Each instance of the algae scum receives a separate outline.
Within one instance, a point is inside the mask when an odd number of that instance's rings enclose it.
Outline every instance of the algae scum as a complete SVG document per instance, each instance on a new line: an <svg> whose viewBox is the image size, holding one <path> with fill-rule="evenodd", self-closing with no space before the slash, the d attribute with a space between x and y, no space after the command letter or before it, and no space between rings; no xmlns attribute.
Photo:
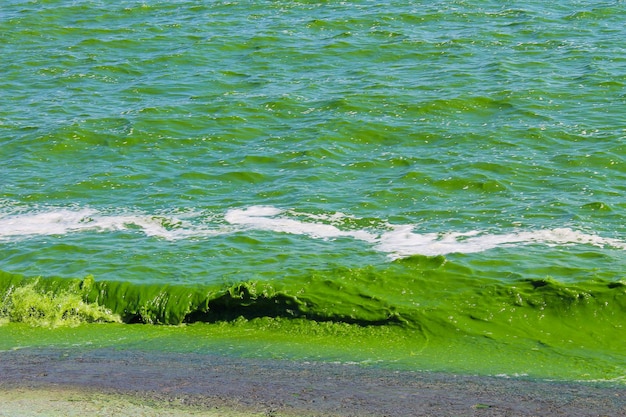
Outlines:
<svg viewBox="0 0 626 417"><path fill-rule="evenodd" d="M40 345L30 330L22 337L14 335L24 331L23 325L57 327L46 330L45 345L67 347L67 326L79 326L81 336L70 339L73 344L96 346L117 345L116 338L135 347L154 349L153 338L162 338L165 332L169 341L161 341L157 349L208 352L222 351L232 354L233 345L241 355L252 356L356 362L396 368L588 380L622 381L624 367L624 340L622 333L626 283L599 279L583 284L564 285L553 279L513 279L508 285L497 279L476 279L466 275L468 271L439 257L429 258L419 256L398 261L383 268L342 269L301 277L288 277L276 283L248 281L228 287L136 285L120 282L95 281L91 276L85 279L29 279L10 274L2 274L4 297L0 306L1 314L13 322L0 329L8 337L1 348ZM97 333L106 331L107 323L143 323L169 325L134 328L126 334L118 326L110 330L111 340L103 340Z"/></svg>
<svg viewBox="0 0 626 417"><path fill-rule="evenodd" d="M624 55L626 8L619 3L529 2L515 5L492 1L314 3L294 1L164 2L34 2L4 1L0 21L1 69L0 137L0 349L34 347L148 349L346 362L397 368L577 380L623 381L626 367L625 296L626 114Z"/></svg>

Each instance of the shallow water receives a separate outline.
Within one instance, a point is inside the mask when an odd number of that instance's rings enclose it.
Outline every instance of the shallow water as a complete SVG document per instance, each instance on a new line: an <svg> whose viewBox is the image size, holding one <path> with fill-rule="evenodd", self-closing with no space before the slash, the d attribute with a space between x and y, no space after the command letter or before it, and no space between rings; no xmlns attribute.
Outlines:
<svg viewBox="0 0 626 417"><path fill-rule="evenodd" d="M0 17L3 79L0 101L0 271L0 311L7 322L0 331L7 334L23 322L37 326L30 343L65 343L46 339L44 327L95 321L188 325L167 330L172 345L197 346L226 319L230 324L215 338L243 338L242 350L254 355L260 342L276 355L309 357L308 346L316 346L320 359L382 363L400 367L572 379L623 379L626 362L624 256L625 108L624 7L620 2L577 2L506 4L499 2L438 2L420 5L402 3L216 2L201 5L185 0L173 2L76 2L66 4L8 1ZM121 326L119 332L162 332L151 327ZM342 350L337 327L343 339L367 340L362 351L356 342ZM380 347L377 332L392 332L390 347ZM485 367L484 352L494 359Z"/></svg>

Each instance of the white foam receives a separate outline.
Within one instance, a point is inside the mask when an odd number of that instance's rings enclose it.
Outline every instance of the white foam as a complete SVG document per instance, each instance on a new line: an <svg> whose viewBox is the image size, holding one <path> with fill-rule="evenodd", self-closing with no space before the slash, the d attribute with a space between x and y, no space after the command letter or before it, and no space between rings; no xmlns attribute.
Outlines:
<svg viewBox="0 0 626 417"><path fill-rule="evenodd" d="M471 253L482 252L502 246L536 244L542 244L550 246L561 245L586 244L601 247L609 246L619 249L626 249L626 242L584 233L567 228L545 229L502 234L493 234L474 231L467 233L448 233L440 234L434 233L420 234L413 232L413 226L399 226L394 230L381 235L376 246L377 250L388 253L394 258L398 258L416 255L424 255L428 256L443 255L454 253Z"/></svg>
<svg viewBox="0 0 626 417"><path fill-rule="evenodd" d="M542 244L550 246L582 244L603 247L608 246L619 249L626 249L626 242L616 239L607 238L566 228L545 229L499 234L494 234L480 231L436 233L415 233L416 225L390 225L392 230L376 233L372 231L360 230L344 231L335 226L324 223L301 221L282 216L285 212L272 207L254 206L246 209L234 209L227 212L225 218L231 224L243 226L249 229L273 231L274 232L307 235L314 238L328 239L342 237L350 237L373 244L375 249L388 254L393 259L417 255L434 256L455 253L473 253L486 251L503 246L537 244ZM337 216L307 216L313 219L323 219L330 220L347 217L342 213Z"/></svg>
<svg viewBox="0 0 626 417"><path fill-rule="evenodd" d="M273 207L259 206L253 206L246 209L233 209L228 211L225 216L225 220L231 224L235 225L244 226L250 229L271 231L279 233L284 233L306 235L314 238L331 239L329 238L350 237L371 242L375 242L375 236L365 231L343 231L335 226L323 223L310 223L284 217L275 217L284 212Z"/></svg>
<svg viewBox="0 0 626 417"><path fill-rule="evenodd" d="M138 231L148 236L160 237L169 240L174 240L197 236L205 236L220 233L215 230L210 230L203 226L197 227L191 223L175 217L143 214L139 213L119 214L105 214L93 209L84 209L74 210L49 208L45 211L12 215L3 215L0 219L0 239L5 240L13 238L25 238L35 236L63 235L91 231L99 232L128 231Z"/></svg>
<svg viewBox="0 0 626 417"><path fill-rule="evenodd" d="M92 231L99 233L120 231L173 240L202 237L207 238L218 235L253 230L306 236L310 238L329 240L340 238L349 238L368 243L375 250L388 254L389 258L394 259L416 255L434 256L455 253L473 253L486 251L504 246L538 244L550 246L559 245L589 245L626 250L626 242L565 228L525 230L499 234L483 231L432 233L418 233L416 224L390 225L382 222L369 229L346 230L346 225L341 222L345 219L355 217L339 213L324 215L287 211L270 206L252 206L247 208L239 208L228 210L223 217L208 218L197 213L188 213L180 215L155 215L137 212L106 213L90 208L75 209L57 208L48 208L27 212L23 209L0 212L0 240L24 239L35 236L62 235Z"/></svg>
<svg viewBox="0 0 626 417"><path fill-rule="evenodd" d="M94 228L85 220L96 212L93 210L85 209L74 211L63 209L50 211L15 215L5 215L0 218L0 237L6 238L16 236L49 235L61 235L70 232L88 228Z"/></svg>

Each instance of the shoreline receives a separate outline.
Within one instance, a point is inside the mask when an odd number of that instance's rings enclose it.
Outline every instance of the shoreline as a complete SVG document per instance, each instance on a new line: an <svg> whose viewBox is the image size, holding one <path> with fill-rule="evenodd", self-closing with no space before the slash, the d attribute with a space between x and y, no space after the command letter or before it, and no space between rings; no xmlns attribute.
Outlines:
<svg viewBox="0 0 626 417"><path fill-rule="evenodd" d="M222 416L405 416L409 415L470 416L626 416L626 387L604 383L549 382L517 378L488 377L422 372L399 371L345 364L240 358L210 354L154 352L108 349L24 349L0 352L0 402L4 405L0 416L52 416L56 406L60 415L110 415L181 416L185 415ZM45 410L46 414L38 414L37 409Z"/></svg>

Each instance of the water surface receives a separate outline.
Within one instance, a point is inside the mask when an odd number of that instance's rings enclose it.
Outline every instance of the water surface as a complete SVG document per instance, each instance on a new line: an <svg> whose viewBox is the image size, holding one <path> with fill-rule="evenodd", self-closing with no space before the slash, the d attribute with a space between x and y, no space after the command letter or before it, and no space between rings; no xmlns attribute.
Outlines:
<svg viewBox="0 0 626 417"><path fill-rule="evenodd" d="M626 62L623 45L626 10L621 2L455 2L414 3L273 1L191 2L32 2L9 0L0 15L2 89L0 100L0 305L4 350L22 345L113 344L127 337L139 344L157 334L163 349L235 351L240 354L374 363L406 369L440 370L581 380L623 380L626 363L623 324L626 304L624 219ZM115 338L101 338L102 326Z"/></svg>

